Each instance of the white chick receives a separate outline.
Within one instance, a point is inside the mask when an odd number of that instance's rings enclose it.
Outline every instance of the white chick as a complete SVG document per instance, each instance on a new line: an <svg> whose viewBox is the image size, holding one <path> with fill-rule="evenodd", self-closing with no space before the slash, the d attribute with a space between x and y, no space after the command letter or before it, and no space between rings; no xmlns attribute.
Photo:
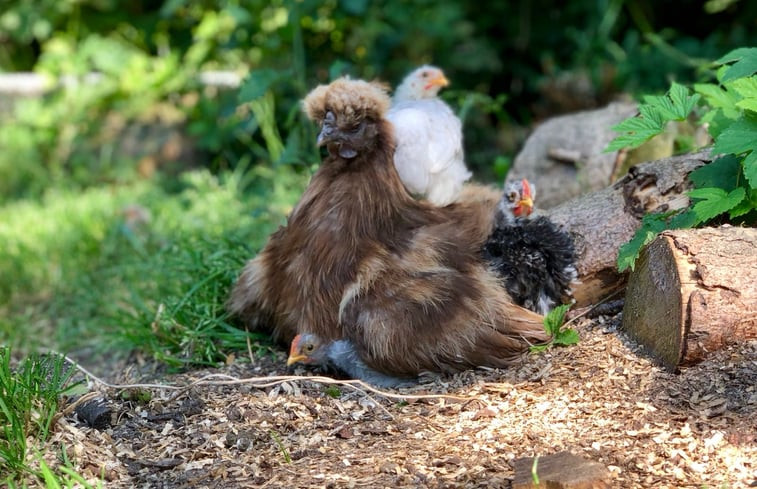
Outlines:
<svg viewBox="0 0 757 489"><path fill-rule="evenodd" d="M445 206L455 201L463 185L472 175L465 165L461 122L446 103L437 97L439 90L449 84L441 69L432 66L424 65L411 72L396 89L387 118L394 126L397 145L394 157L395 166L403 183L412 194L421 196L437 206Z"/></svg>

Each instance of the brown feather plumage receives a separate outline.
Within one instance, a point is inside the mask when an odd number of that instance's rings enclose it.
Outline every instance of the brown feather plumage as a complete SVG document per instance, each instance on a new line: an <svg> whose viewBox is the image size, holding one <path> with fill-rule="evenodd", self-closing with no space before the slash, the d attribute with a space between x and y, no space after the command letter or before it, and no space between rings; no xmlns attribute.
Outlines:
<svg viewBox="0 0 757 489"><path fill-rule="evenodd" d="M335 128L328 142L329 153L283 227L272 234L263 250L245 266L232 292L229 308L250 326L271 331L274 339L288 343L297 333L312 332L325 339L350 338L367 365L385 373L407 376L427 371L451 372L478 366L504 367L518 358L530 344L547 340L540 315L514 305L481 256L481 246L491 232L499 191L469 183L458 203L439 208L410 197L393 166L394 139L391 126L383 117L390 103L383 86L359 80L341 79L313 90L303 102L307 115L323 126L322 134Z"/></svg>

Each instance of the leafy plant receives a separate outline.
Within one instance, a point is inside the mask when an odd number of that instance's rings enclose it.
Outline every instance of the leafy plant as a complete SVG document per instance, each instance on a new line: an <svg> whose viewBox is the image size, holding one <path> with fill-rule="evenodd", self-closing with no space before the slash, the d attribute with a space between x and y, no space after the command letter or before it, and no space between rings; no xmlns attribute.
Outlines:
<svg viewBox="0 0 757 489"><path fill-rule="evenodd" d="M18 480L24 473L32 471L27 462L30 441L35 441L40 444L46 440L56 412L60 395L73 386L68 385L74 370L67 366L65 359L59 355L32 355L23 360L17 368L11 368L11 350L7 347L0 347L0 427L0 473L7 474L6 481Z"/></svg>
<svg viewBox="0 0 757 489"><path fill-rule="evenodd" d="M698 103L702 111L699 121L707 124L714 142L710 152L716 159L688 175L695 188L686 193L693 202L683 210L644 216L640 227L631 240L620 248L617 263L619 271L632 269L641 249L663 230L698 226L721 220L730 220L736 222L752 222L757 208L757 75L757 48L738 48L715 61L717 83L695 84L693 96L684 86L673 83L669 92L663 97L644 97L645 103L640 105L638 116L628 119L613 127L620 135L609 144L606 152L628 147L635 147L663 131L668 121L687 119Z"/></svg>
<svg viewBox="0 0 757 489"><path fill-rule="evenodd" d="M625 148L636 148L648 140L664 131L666 123L672 121L683 121L688 117L700 97L698 94L691 95L686 87L673 82L668 93L662 96L647 96L643 98L644 102L638 106L639 115L625 120L611 128L622 134L610 142L605 151L615 151Z"/></svg>
<svg viewBox="0 0 757 489"><path fill-rule="evenodd" d="M531 347L531 351L537 352L545 350L553 346L568 346L579 342L579 338L578 334L574 329L563 327L565 320L565 316L572 304L564 304L554 308L543 318L545 331L551 336L549 343L542 345L536 345Z"/></svg>

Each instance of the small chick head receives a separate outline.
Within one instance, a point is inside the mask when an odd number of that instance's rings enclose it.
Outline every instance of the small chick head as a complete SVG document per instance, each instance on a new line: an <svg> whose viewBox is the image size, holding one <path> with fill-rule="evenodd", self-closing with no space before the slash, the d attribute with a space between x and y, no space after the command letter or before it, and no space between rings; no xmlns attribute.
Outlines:
<svg viewBox="0 0 757 489"><path fill-rule="evenodd" d="M506 218L510 219L520 217L527 217L532 213L534 204L535 189L526 178L519 181L513 181L505 183L504 194L498 205L500 211Z"/></svg>
<svg viewBox="0 0 757 489"><path fill-rule="evenodd" d="M532 213L534 204L535 190L525 177L521 182L521 186L520 198L516 203L514 210L514 215L517 217L524 216L528 216Z"/></svg>
<svg viewBox="0 0 757 489"><path fill-rule="evenodd" d="M291 344L289 356L287 362L287 367L296 363L323 365L325 361L325 349L319 337L313 334L306 333L296 335Z"/></svg>
<svg viewBox="0 0 757 489"><path fill-rule="evenodd" d="M449 86L449 82L440 68L429 65L423 65L413 71L404 78L402 82L397 88L395 96L396 100L417 100L435 97L443 87Z"/></svg>
<svg viewBox="0 0 757 489"><path fill-rule="evenodd" d="M352 119L357 123L367 118L377 120L382 118L389 108L390 102L386 86L380 83L361 80L353 80L346 77L342 77L326 85L320 85L311 91L305 98L303 102L304 111L309 118L321 125L328 112L339 114L341 118Z"/></svg>

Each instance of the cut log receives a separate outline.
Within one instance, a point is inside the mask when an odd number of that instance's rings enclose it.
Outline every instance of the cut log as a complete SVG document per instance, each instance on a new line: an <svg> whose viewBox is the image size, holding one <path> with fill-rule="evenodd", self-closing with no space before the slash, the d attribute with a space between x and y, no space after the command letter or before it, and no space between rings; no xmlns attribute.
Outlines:
<svg viewBox="0 0 757 489"><path fill-rule="evenodd" d="M665 231L643 250L629 279L623 314L623 328L671 371L680 366L692 365L704 359L708 353L721 349L728 344L757 337L757 229L724 226L717 228Z"/></svg>
<svg viewBox="0 0 757 489"><path fill-rule="evenodd" d="M641 164L631 168L627 174L611 186L576 198L542 213L566 230L574 237L576 247L578 279L582 282L574 288L574 296L579 307L592 305L624 286L628 274L618 274L616 263L619 248L631 239L641 223L641 219L646 212L662 212L687 207L690 201L684 193L691 188L688 178L688 174L711 160L708 150L696 153L673 157Z"/></svg>
<svg viewBox="0 0 757 489"><path fill-rule="evenodd" d="M534 465L534 457L517 459L512 462L515 473L511 489L531 489L542 488L565 489L606 489L610 487L609 482L610 474L604 465L568 452L562 452L541 457L536 462L536 478L533 473Z"/></svg>

